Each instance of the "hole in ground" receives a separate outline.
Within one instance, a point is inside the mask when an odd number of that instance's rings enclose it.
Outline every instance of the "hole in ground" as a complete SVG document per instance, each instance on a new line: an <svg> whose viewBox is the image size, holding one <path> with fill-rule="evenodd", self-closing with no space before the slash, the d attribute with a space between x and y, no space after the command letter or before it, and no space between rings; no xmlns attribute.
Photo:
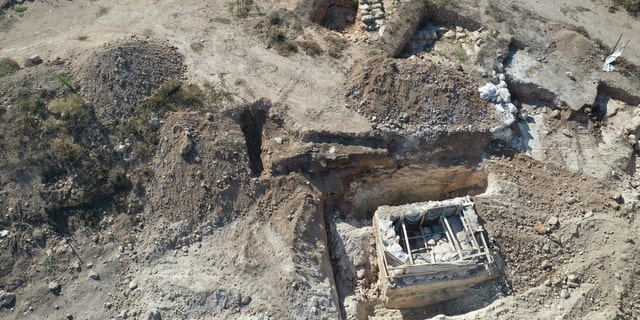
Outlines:
<svg viewBox="0 0 640 320"><path fill-rule="evenodd" d="M361 219L369 219L378 207L384 205L397 205L434 200L443 200L466 195L474 196L485 191L487 186L487 176L483 171L477 171L475 167L463 166L439 167L431 165L423 165L415 164L367 175L355 181L349 182L349 187L345 193L341 207L345 209L350 217Z"/></svg>
<svg viewBox="0 0 640 320"><path fill-rule="evenodd" d="M343 176L341 180L344 190L332 198L331 191L327 196L325 207L329 249L341 311L344 318L364 319L370 316L380 307L380 300L362 300L356 293L376 288L380 266L375 255L375 248L370 247L373 239L372 216L378 207L384 205L397 205L434 200L443 200L466 195L474 196L484 192L487 187L487 174L473 166L456 166L442 167L431 165L414 164L397 168L379 169L374 172L363 172ZM483 307L486 302L497 298L501 289L498 280L469 287L466 295L427 307L419 308L401 309L404 318L418 317L427 314L433 316L443 313L450 315L463 314ZM456 297L460 296L455 292L451 293L444 289L442 293Z"/></svg>
<svg viewBox="0 0 640 320"><path fill-rule="evenodd" d="M254 176L258 176L262 173L264 168L261 156L262 138L262 130L266 120L266 111L260 109L258 110L253 110L247 109L242 112L240 116L240 123L241 129L244 135L247 147L251 171Z"/></svg>
<svg viewBox="0 0 640 320"><path fill-rule="evenodd" d="M357 13L357 9L356 2L347 0L325 0L323 1L319 1L311 17L312 22L316 23L328 29L336 31L342 31L354 24Z"/></svg>
<svg viewBox="0 0 640 320"><path fill-rule="evenodd" d="M442 41L447 30L451 29L455 32L457 27L463 28L465 32L472 32L481 28L481 24L474 20L463 16L457 12L436 6L430 5L426 13L417 29L413 30L411 35L403 45L403 49L397 57L400 58L405 58L425 52L446 52L446 54L452 53L461 57L465 54L465 48L461 45L462 41L456 41L459 36L457 35L448 41ZM464 46L473 47L474 40L470 42ZM465 33L464 37L466 40L467 36ZM455 34L462 34L460 31Z"/></svg>

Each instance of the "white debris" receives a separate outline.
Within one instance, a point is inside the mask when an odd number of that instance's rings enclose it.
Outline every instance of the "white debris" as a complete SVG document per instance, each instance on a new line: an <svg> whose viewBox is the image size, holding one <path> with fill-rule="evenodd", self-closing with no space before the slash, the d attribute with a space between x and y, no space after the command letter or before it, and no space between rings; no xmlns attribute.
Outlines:
<svg viewBox="0 0 640 320"><path fill-rule="evenodd" d="M626 47L628 43L628 40L627 43L619 48L612 54L606 57L603 67L603 71L607 72L611 72L615 70L611 64L612 63L619 57L620 57Z"/></svg>
<svg viewBox="0 0 640 320"><path fill-rule="evenodd" d="M504 74L500 73L495 75L491 82L486 83L486 84L478 89L480 93L481 98L492 103L503 119L503 123L490 129L491 133L497 138L505 140L512 136L512 131L509 127L515 122L518 111L517 107L511 102L511 96L506 83Z"/></svg>

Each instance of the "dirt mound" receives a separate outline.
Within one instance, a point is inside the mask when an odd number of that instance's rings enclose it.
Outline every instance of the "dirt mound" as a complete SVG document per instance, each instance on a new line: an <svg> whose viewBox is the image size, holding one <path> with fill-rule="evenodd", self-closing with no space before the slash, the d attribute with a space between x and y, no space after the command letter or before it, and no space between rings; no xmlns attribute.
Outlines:
<svg viewBox="0 0 640 320"><path fill-rule="evenodd" d="M369 118L375 123L396 126L402 123L418 125L424 128L457 131L462 124L468 124L478 128L486 128L490 121L487 116L490 105L481 99L472 80L460 70L448 63L438 63L427 60L417 59L400 60L377 57L354 67L348 80L348 93L353 101L358 102L354 108Z"/></svg>
<svg viewBox="0 0 640 320"><path fill-rule="evenodd" d="M565 58L577 63L588 64L598 64L602 61L600 49L594 45L594 42L578 32L566 29L562 29L555 32L552 38L553 42L550 47L555 47L561 54ZM549 27L552 31L553 27Z"/></svg>
<svg viewBox="0 0 640 320"><path fill-rule="evenodd" d="M120 43L107 46L90 57L82 70L78 74L82 90L94 105L97 118L103 123L109 123L130 112L135 104L151 94L153 90L166 80L179 77L187 69L183 64L183 58L176 48L167 44L148 41L133 41L126 43Z"/></svg>
<svg viewBox="0 0 640 320"><path fill-rule="evenodd" d="M605 185L594 178L579 175L548 164L543 164L525 156L520 155L510 162L488 160L483 167L494 174L489 189L485 195L476 198L476 204L486 220L495 244L499 249L508 266L508 277L515 291L520 293L560 276L558 270L565 265L567 261L584 250L585 242L592 230L585 229L585 224L593 217L598 218L605 217L613 220L625 214L618 202L609 196L614 193Z"/></svg>

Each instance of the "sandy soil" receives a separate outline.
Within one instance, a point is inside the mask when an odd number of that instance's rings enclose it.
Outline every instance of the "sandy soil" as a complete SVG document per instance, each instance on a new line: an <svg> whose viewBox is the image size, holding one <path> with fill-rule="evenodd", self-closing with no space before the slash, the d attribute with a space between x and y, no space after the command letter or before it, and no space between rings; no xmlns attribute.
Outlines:
<svg viewBox="0 0 640 320"><path fill-rule="evenodd" d="M403 19L405 4L383 0L389 30L362 32L357 22L351 26L351 5L336 1L322 24L341 28L339 33L307 21L328 3L313 1L97 1L26 2L26 12L6 11L0 18L0 55L20 62L37 53L45 62L0 79L3 123L13 118L16 98L23 87L45 95L47 104L69 91L51 78L60 72L69 73L92 113L74 141L98 160L114 164L130 188L109 197L113 203L90 203L72 170L55 177L39 177L37 167L20 176L10 176L8 166L0 172L0 231L9 231L0 238L0 290L16 299L0 300L0 319L442 319L636 319L640 318L638 224L639 179L636 158L640 128L638 78L617 73L605 74L597 69L605 53L595 39L611 46L622 32L630 42L624 58L639 64L637 20L621 11L611 14L603 1L576 0L560 4L548 0L430 2L421 27L438 27L438 40L404 58L387 57L380 48L410 43L398 40L404 32L411 34L420 23ZM385 309L371 232L371 215L377 206L447 198L472 194L493 246L503 260L501 279L471 288L467 296L423 308ZM113 136L111 123L126 117L167 79L174 78L204 89L202 105L170 109L153 126L155 148L144 162L130 162L113 148L123 144L125 153L141 141ZM283 57L269 42L280 25L270 14L281 7L290 10L288 32L295 32L298 44L314 42L325 52L316 56L300 51ZM491 129L504 122L503 114L479 95L477 88L492 80L498 83L502 74L517 112L500 136ZM12 134L2 133L0 157L13 165L21 159L10 147ZM27 111L25 118L49 124L66 116L57 113L46 121ZM342 54L329 54L333 42L344 44ZM227 93L224 100L209 97L217 93ZM29 144L27 133L16 148ZM245 17L239 8L250 8Z"/></svg>

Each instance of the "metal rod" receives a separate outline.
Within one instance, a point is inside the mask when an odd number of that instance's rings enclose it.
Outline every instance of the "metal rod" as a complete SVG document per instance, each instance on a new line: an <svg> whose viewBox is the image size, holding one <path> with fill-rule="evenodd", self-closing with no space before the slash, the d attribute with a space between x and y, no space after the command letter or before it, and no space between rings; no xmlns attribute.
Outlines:
<svg viewBox="0 0 640 320"><path fill-rule="evenodd" d="M609 55L612 55L615 51L623 34L621 34L618 39L614 47Z"/></svg>

